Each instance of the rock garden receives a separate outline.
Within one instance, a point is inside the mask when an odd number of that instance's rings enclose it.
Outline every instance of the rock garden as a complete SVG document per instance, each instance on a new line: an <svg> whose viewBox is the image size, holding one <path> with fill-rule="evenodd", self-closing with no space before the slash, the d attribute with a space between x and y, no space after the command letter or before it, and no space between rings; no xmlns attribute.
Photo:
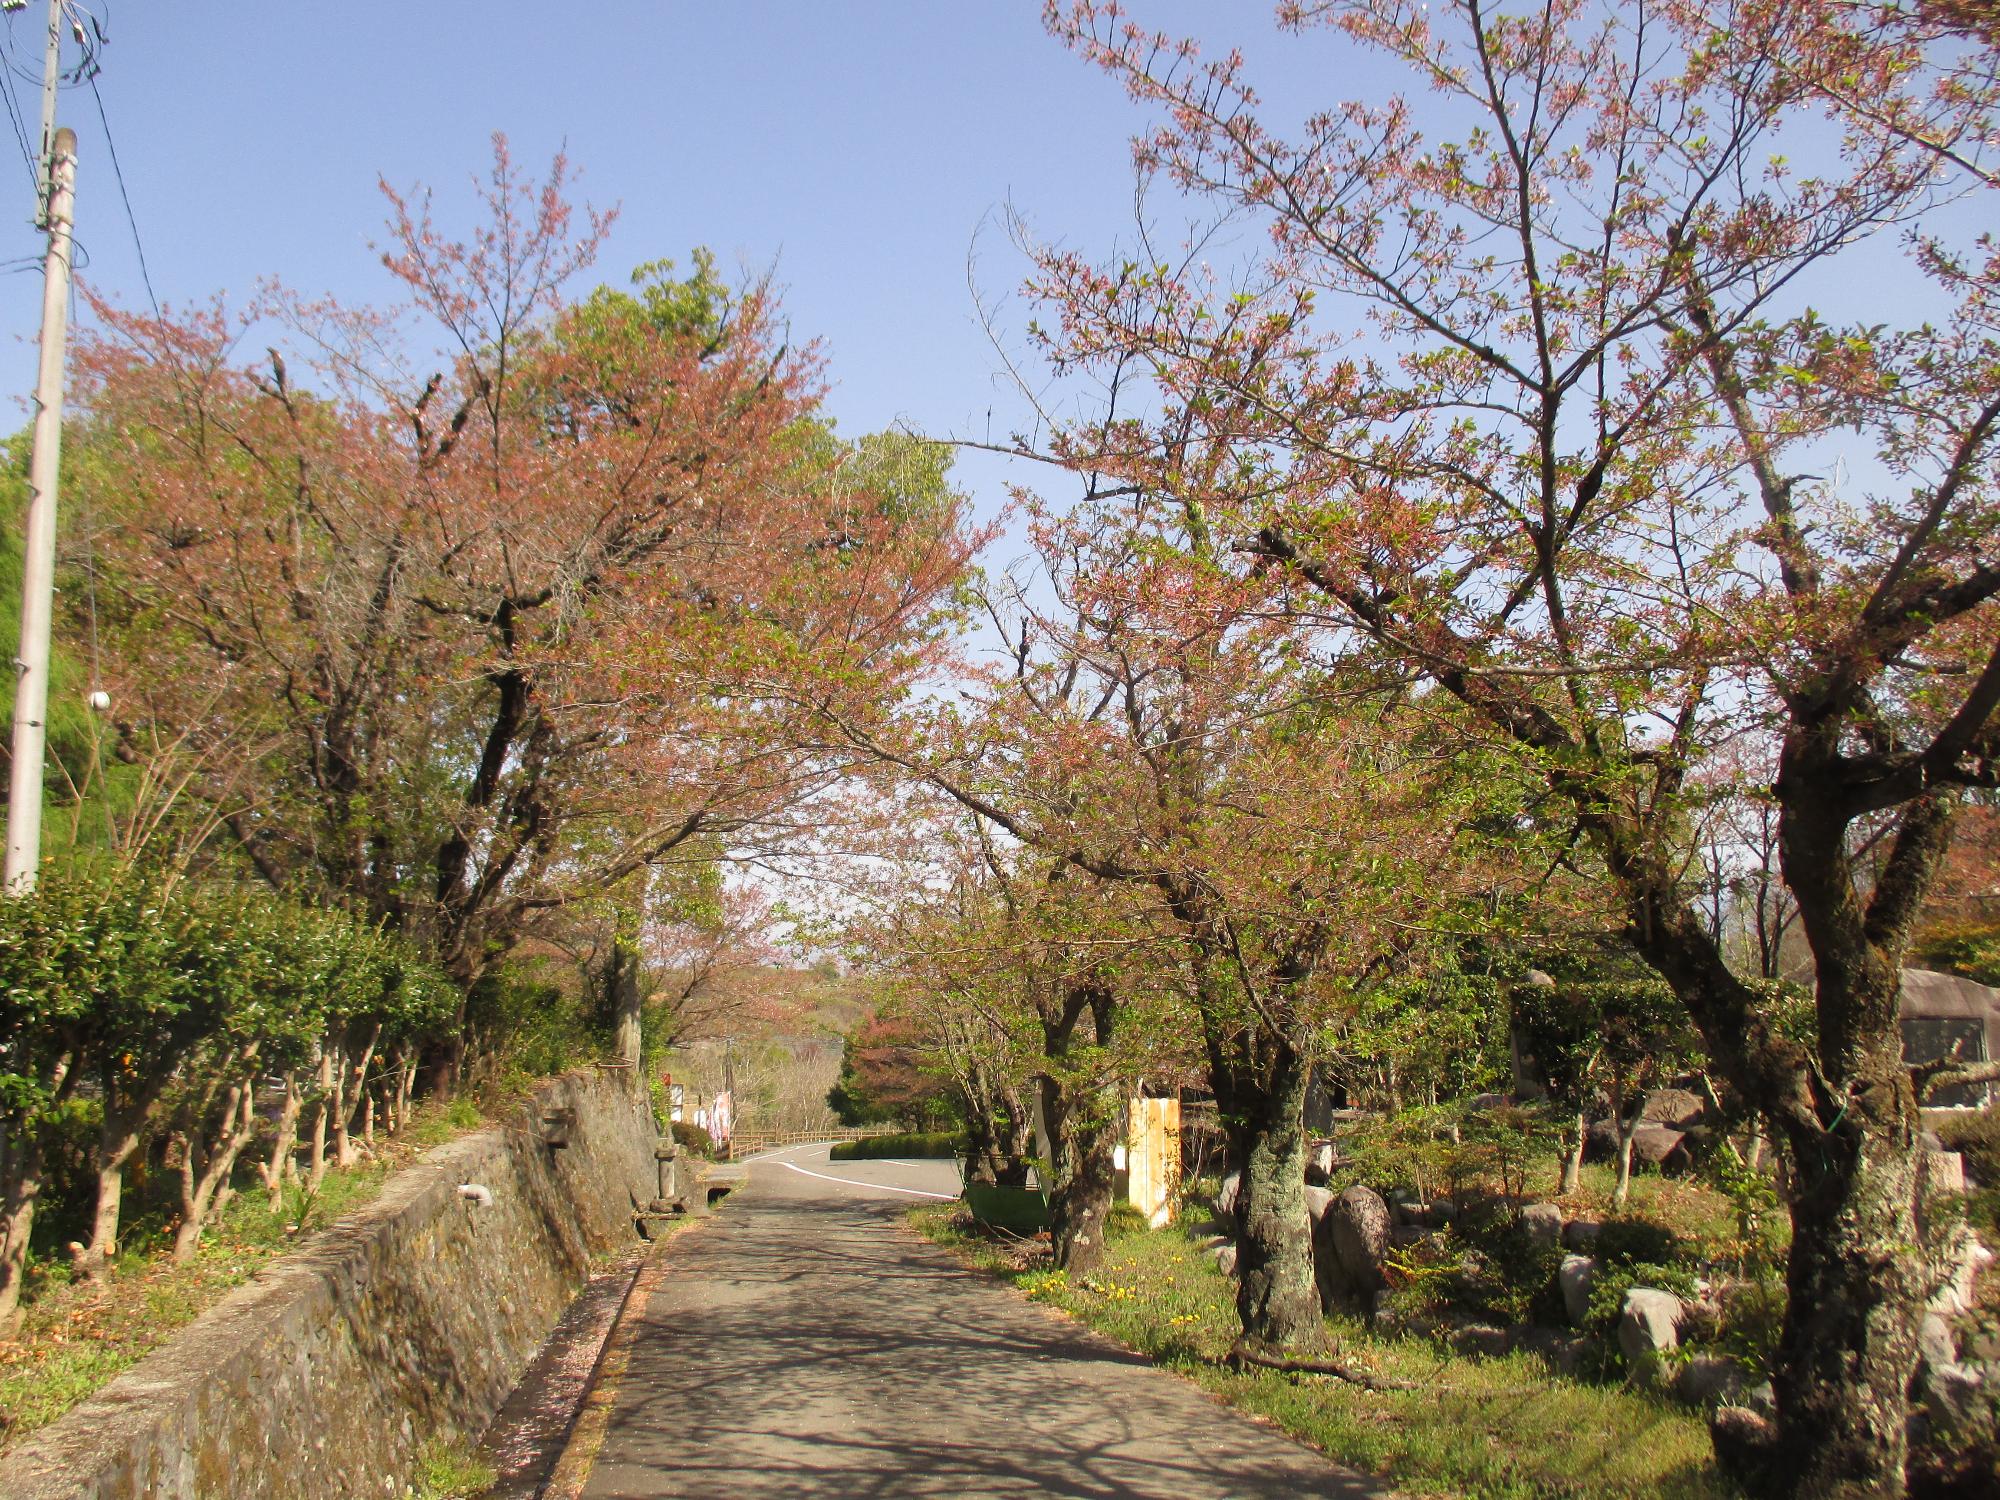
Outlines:
<svg viewBox="0 0 2000 1500"><path fill-rule="evenodd" d="M1560 1165L1537 1154L1551 1136L1545 1112L1486 1094L1461 1111L1419 1111L1397 1119L1357 1116L1308 1146L1304 1188L1318 1289L1329 1312L1357 1317L1376 1336L1420 1340L1473 1360L1531 1353L1557 1378L1622 1385L1701 1413L1728 1406L1768 1412L1775 1401L1768 1370L1783 1326L1786 1223L1783 1176L1755 1168L1755 1145L1712 1129L1696 1093L1667 1087L1647 1096L1633 1141L1636 1170L1624 1208L1615 1208L1617 1123L1608 1117L1586 1127L1583 1168L1565 1193ZM1912 1422L1914 1492L1975 1495L1981 1466L2000 1459L1994 1416L2000 1405L2000 1282L1992 1249L2000 1136L1993 1113L1967 1113L1926 1134L1925 1166L1935 1213L1964 1216L1946 1281L1924 1316ZM1203 1249L1226 1277L1237 1273L1241 1181L1229 1172L1210 1198Z"/></svg>

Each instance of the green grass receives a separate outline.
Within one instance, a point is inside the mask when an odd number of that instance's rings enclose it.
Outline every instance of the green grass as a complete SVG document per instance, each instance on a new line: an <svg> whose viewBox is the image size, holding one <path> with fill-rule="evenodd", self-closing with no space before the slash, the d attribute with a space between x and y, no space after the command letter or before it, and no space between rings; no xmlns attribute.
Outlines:
<svg viewBox="0 0 2000 1500"><path fill-rule="evenodd" d="M1717 1474L1704 1424L1697 1415L1628 1389L1560 1378L1536 1356L1521 1353L1489 1361L1460 1357L1419 1339L1378 1337L1354 1319L1332 1320L1345 1358L1385 1376L1415 1382L1414 1390L1377 1393L1332 1378L1229 1369L1220 1363L1238 1331L1232 1287L1189 1233L1175 1228L1154 1232L1113 1221L1104 1268L1084 1281L1021 1262L971 1229L955 1208L942 1205L912 1212L918 1230L1043 1301L1195 1381L1230 1404L1268 1418L1347 1465L1386 1478L1406 1493L1478 1497L1482 1500L1608 1500L1617 1497L1717 1500L1735 1493Z"/></svg>
<svg viewBox="0 0 2000 1500"><path fill-rule="evenodd" d="M414 1500L460 1500L482 1494L498 1480L495 1469L460 1449L434 1440L421 1451L413 1484Z"/></svg>
<svg viewBox="0 0 2000 1500"><path fill-rule="evenodd" d="M882 1135L837 1143L831 1148L830 1159L835 1161L856 1160L950 1158L962 1148L962 1138L956 1132L927 1132Z"/></svg>

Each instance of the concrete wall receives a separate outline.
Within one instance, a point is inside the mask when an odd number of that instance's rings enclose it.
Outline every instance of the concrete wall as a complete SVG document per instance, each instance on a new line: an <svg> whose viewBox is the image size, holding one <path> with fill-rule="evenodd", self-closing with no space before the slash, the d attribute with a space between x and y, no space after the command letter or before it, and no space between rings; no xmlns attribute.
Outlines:
<svg viewBox="0 0 2000 1500"><path fill-rule="evenodd" d="M344 1500L403 1494L418 1448L432 1436L470 1440L481 1432L588 1274L591 1254L632 1244L631 1209L656 1195L651 1113L629 1093L624 1072L577 1073L551 1082L500 1125L437 1149L392 1180L380 1197L225 1299L176 1338L0 1461L0 1495L9 1500ZM542 1116L559 1109L575 1111L567 1148L553 1150L542 1141ZM456 1189L465 1181L486 1185L494 1194L491 1208L468 1202Z"/></svg>

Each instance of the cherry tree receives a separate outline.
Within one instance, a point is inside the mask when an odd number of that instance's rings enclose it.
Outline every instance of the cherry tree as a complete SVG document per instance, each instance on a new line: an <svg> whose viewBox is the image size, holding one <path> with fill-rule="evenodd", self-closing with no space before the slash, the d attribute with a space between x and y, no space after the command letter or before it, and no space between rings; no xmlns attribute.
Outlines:
<svg viewBox="0 0 2000 1500"><path fill-rule="evenodd" d="M106 330L79 347L79 474L96 517L100 599L128 734L159 721L214 738L255 732L254 778L225 821L243 855L274 884L318 888L426 941L455 978L468 985L552 913L666 860L710 860L717 841L783 837L786 812L840 784L841 758L809 753L798 709L763 684L811 684L837 702L890 694L938 650L973 538L935 450L903 439L839 442L819 415L822 355L790 340L770 285L725 286L704 256L684 278L662 262L641 268L630 290L571 291L597 254L611 216L572 209L566 163L532 182L497 139L492 173L478 186L484 219L461 241L437 224L429 195L394 194L386 266L410 300L394 310L350 308L272 288L240 315L218 305L170 318L99 309Z"/></svg>
<svg viewBox="0 0 2000 1500"><path fill-rule="evenodd" d="M1720 1075L1788 1147L1796 1191L1775 1423L1730 1409L1715 1424L1722 1459L1761 1494L1899 1494L1918 1324L1958 1233L1926 1204L1918 1103L1955 1068L1906 1068L1897 1024L1900 965L1964 792L1999 779L1995 438L2000 438L2000 261L1991 238L2000 53L1979 7L1687 0L1618 6L1559 0L1515 16L1481 4L1343 0L1280 5L1281 22L1410 87L1333 101L1290 131L1273 122L1234 53L1211 60L1090 0L1048 8L1052 30L1123 83L1157 120L1136 143L1140 168L1259 240L1238 266L1207 270L1203 239L1106 261L1053 249L1041 256L1034 287L1054 312L1045 349L1061 371L1145 373L1157 409L1060 431L1051 456L1143 494L1194 497L1242 567L1283 577L1302 630L1339 633L1382 664L1421 675L1514 743L1610 875L1633 943L1675 991ZM1782 869L1814 967L1816 1040L1803 1045L1776 1027L1767 989L1733 968L1686 875L1691 775L1747 732L1779 746L1768 783ZM1881 857L1862 865L1856 843L1881 832Z"/></svg>

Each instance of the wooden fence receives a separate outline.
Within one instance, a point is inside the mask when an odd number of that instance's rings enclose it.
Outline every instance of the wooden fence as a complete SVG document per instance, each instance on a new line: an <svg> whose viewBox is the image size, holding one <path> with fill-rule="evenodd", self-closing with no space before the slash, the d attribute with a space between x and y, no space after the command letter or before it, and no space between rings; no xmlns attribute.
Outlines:
<svg viewBox="0 0 2000 1500"><path fill-rule="evenodd" d="M728 1158L732 1160L760 1151L784 1146L856 1140L900 1132L904 1128L893 1123L851 1127L837 1126L815 1131L781 1131L750 1129L737 1129L729 1141Z"/></svg>

